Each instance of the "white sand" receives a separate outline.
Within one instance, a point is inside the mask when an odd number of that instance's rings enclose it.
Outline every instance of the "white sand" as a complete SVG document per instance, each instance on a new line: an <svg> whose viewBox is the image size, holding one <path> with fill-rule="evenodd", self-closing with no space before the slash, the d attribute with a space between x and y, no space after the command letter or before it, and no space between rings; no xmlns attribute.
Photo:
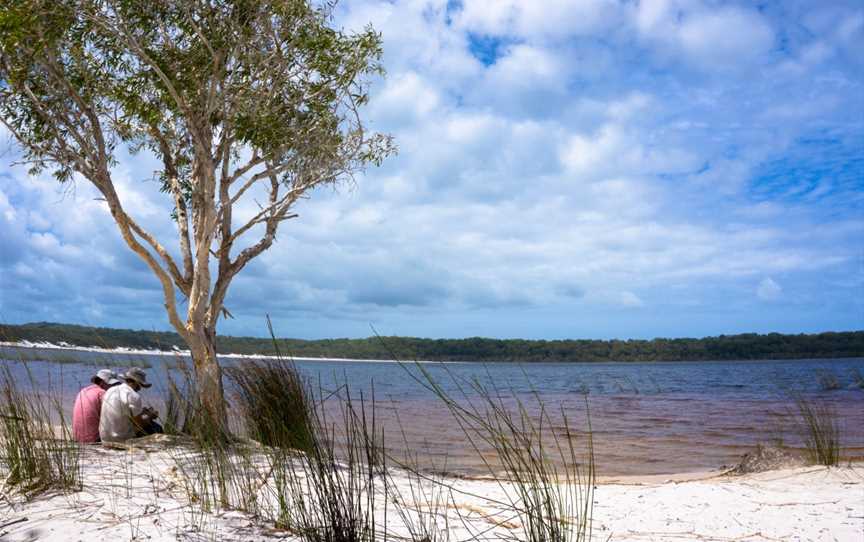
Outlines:
<svg viewBox="0 0 864 542"><path fill-rule="evenodd" d="M817 540L861 542L864 538L864 465L836 468L808 467L735 477L707 475L701 479L682 481L647 479L607 480L597 486L595 496L593 540L632 541L733 541ZM179 454L160 447L122 451L89 446L83 459L84 491L67 495L47 494L28 502L15 495L0 494L0 526L23 518L27 520L0 528L2 542L40 540L50 542L109 540L298 540L287 533L240 512L203 513L187 501L182 478L171 455ZM519 536L518 520L500 514L494 501L505 501L504 489L489 481L446 480L454 489L447 511L452 541L468 539L481 532L480 540L499 540ZM405 533L397 514L391 510L387 519L394 534ZM399 478L402 488L407 479Z"/></svg>

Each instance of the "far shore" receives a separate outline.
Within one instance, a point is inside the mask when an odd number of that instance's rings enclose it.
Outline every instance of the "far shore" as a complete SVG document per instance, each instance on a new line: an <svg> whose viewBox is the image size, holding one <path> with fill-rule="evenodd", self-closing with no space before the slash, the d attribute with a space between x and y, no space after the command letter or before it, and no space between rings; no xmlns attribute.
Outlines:
<svg viewBox="0 0 864 542"><path fill-rule="evenodd" d="M168 357L191 356L191 351L182 349L162 350L135 349L123 347L111 348L106 348L95 346L86 347L66 344L58 344L46 342L32 342L28 341L14 342L0 341L0 347L7 347L27 349L45 349L113 354L136 355L148 355ZM239 354L233 353L225 354L219 353L218 358L265 360L294 360L324 362L332 361L345 362L384 363L473 363L458 361L410 360L405 361L389 359L367 359L324 357L307 357L287 355L280 356L260 354Z"/></svg>
<svg viewBox="0 0 864 542"><path fill-rule="evenodd" d="M474 364L495 363L521 363L517 361L500 361L490 360L484 361L450 360L379 359L328 357L313 357L286 355L281 356L261 354L218 353L218 358L257 360L291 360L317 362L339 362L411 364L417 363L430 364ZM86 347L64 343L34 342L26 341L0 341L0 347L7 347L25 349L41 349L99 353L105 354L146 355L168 357L191 356L191 351L177 348L171 350L139 349L125 347L107 348L95 346ZM569 363L576 364L581 363L590 364L613 363L631 364L635 363L668 364L688 363L688 361L668 360L636 361L576 361L524 362L529 364L534 363ZM759 361L780 363L789 362L807 361L812 358L795 358L783 359L767 358L765 359L692 360L693 363L712 363L720 361L727 363L741 362L746 363ZM813 358L816 359L862 359L858 357L837 357L835 358Z"/></svg>

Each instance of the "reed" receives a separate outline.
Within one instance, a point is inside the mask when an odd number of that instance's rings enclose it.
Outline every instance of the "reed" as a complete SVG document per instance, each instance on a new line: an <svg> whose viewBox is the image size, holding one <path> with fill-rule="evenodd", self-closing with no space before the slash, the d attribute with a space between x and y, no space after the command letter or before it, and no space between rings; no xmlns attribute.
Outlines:
<svg viewBox="0 0 864 542"><path fill-rule="evenodd" d="M818 369L816 372L816 379L822 391L833 391L841 388L841 384L839 378L833 371L826 369Z"/></svg>
<svg viewBox="0 0 864 542"><path fill-rule="evenodd" d="M164 412L162 417L164 433L171 435L195 436L202 431L204 435L212 433L212 428L196 428L197 415L200 410L197 400L197 395L194 376L191 368L185 360L178 356L170 367L166 366L165 371L165 381L166 387L163 398ZM176 372L176 376L172 372Z"/></svg>
<svg viewBox="0 0 864 542"><path fill-rule="evenodd" d="M317 395L301 377L290 359L283 355L268 317L267 323L277 360L267 362L249 362L230 373L237 387L237 400L250 435L269 447L267 453L273 480L273 501L278 504L273 514L278 524L300 535L302 539L311 542L374 542L381 531L375 517L382 506L385 518L383 530L386 539L386 511L388 506L383 432L376 422L374 393L368 406L362 395L356 403L346 385L341 388L341 393L325 393L319 384ZM328 401L337 403L335 419L328 411ZM383 501L376 500L376 490L379 485L383 488Z"/></svg>
<svg viewBox="0 0 864 542"><path fill-rule="evenodd" d="M311 412L313 408L305 384L293 364L287 360L245 363L242 367L226 368L226 373L236 388L236 405L244 424L247 435L252 439L264 445L308 451L312 451L313 443Z"/></svg>
<svg viewBox="0 0 864 542"><path fill-rule="evenodd" d="M850 371L850 375L853 383L853 387L864 390L864 376L858 368L854 368Z"/></svg>
<svg viewBox="0 0 864 542"><path fill-rule="evenodd" d="M257 459L258 449L229 434L221 422L209 418L199 402L193 372L185 361L179 357L172 368L177 376L168 371L166 375L164 429L167 434L179 436L185 445L172 449L172 457L181 477L184 490L189 501L203 512L211 513L221 510L241 510L257 516L261 513L259 490L267 482Z"/></svg>
<svg viewBox="0 0 864 542"><path fill-rule="evenodd" d="M80 447L74 439L58 392L38 388L28 369L30 389L25 392L20 389L8 366L4 365L0 377L0 463L5 479L5 484L28 497L49 490L76 491L81 489Z"/></svg>
<svg viewBox="0 0 864 542"><path fill-rule="evenodd" d="M296 533L307 542L371 542L387 537L386 517L389 503L387 477L387 458L384 452L383 435L375 416L374 396L367 406L362 395L356 403L347 388L343 388L343 395L334 400L338 401L338 412L331 418L323 401L314 403L310 413L310 433L309 448L300 454L285 448L275 448L271 458L275 484L274 489L278 506L277 523ZM379 525L377 517L380 511L384 515L383 524Z"/></svg>
<svg viewBox="0 0 864 542"><path fill-rule="evenodd" d="M801 434L807 456L812 463L828 466L834 466L839 463L841 447L839 418L835 409L829 401L819 398L808 398L801 394L792 394L792 399L798 424L798 429Z"/></svg>
<svg viewBox="0 0 864 542"><path fill-rule="evenodd" d="M555 431L552 416L535 391L531 396L536 407L534 414L517 394L477 380L463 382L442 365L443 370L454 387L456 396L445 390L423 364L414 364L419 374L408 371L423 385L438 397L448 408L470 444L507 497L509 509L518 517L521 530L520 540L527 542L577 542L590 540L595 472L593 443L587 397L584 395L587 428L585 435L585 458L582 462L575 443L577 439L564 408L560 407L560 435ZM484 446L495 451L496 464L483 451ZM488 382L495 382L487 372Z"/></svg>
<svg viewBox="0 0 864 542"><path fill-rule="evenodd" d="M166 426L190 439L191 447L179 449L175 456L190 503L204 511L238 509L269 520L310 542L374 542L383 531L376 520L377 512L387 508L386 469L382 432L375 417L374 397L367 403L362 395L356 402L346 386L338 393L326 394L319 389L317 395L299 374L291 361L280 354L277 360L243 362L242 366L225 370L232 391L229 412L238 412L249 440L224 434L221 425L207 419L195 403L194 379L189 371L182 371L177 379L169 378L169 393L166 399Z"/></svg>
<svg viewBox="0 0 864 542"><path fill-rule="evenodd" d="M405 479L401 485L388 476L388 481L396 513L404 526L411 542L450 542L450 518L448 512L448 504L453 498L453 490L445 481L446 463L441 469L422 466L418 455L409 446L407 436L399 420L400 428L405 449L404 456L398 462L399 471Z"/></svg>

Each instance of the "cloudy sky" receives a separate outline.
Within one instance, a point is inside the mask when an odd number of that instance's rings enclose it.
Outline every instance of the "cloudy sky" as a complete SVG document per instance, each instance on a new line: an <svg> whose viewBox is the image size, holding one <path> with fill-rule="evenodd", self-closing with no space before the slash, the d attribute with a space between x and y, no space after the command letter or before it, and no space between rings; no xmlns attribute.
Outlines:
<svg viewBox="0 0 864 542"><path fill-rule="evenodd" d="M365 117L374 129L394 134L401 153L338 192L322 191L298 205L299 218L284 224L278 243L236 279L227 304L236 318L221 323L222 334L265 335L264 314L270 314L280 335L308 338L369 336L372 323L380 333L431 337L620 338L699 336L745 332L805 332L864 329L864 8L859 1L724 2L696 0L428 0L386 1L343 0L335 24L357 30L371 22L383 35L387 78L377 84ZM49 321L168 330L157 281L123 244L106 208L83 181L62 189L47 175L32 177L12 163L18 151L4 138L0 172L0 320L9 323ZM122 156L115 173L131 212L164 238L171 239L170 209L151 178L156 165L149 156Z"/></svg>

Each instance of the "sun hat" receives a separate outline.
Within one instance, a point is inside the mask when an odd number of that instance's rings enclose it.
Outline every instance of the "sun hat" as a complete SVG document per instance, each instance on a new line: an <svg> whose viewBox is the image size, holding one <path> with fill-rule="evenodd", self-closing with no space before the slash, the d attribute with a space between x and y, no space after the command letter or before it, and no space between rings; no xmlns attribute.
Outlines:
<svg viewBox="0 0 864 542"><path fill-rule="evenodd" d="M136 367L132 367L125 373L124 378L134 380L140 385L145 388L151 387L152 383L147 383L146 379L146 375L144 371L140 368Z"/></svg>
<svg viewBox="0 0 864 542"><path fill-rule="evenodd" d="M116 376L115 372L109 369L101 369L92 377L91 382L98 378L110 386L122 382Z"/></svg>

